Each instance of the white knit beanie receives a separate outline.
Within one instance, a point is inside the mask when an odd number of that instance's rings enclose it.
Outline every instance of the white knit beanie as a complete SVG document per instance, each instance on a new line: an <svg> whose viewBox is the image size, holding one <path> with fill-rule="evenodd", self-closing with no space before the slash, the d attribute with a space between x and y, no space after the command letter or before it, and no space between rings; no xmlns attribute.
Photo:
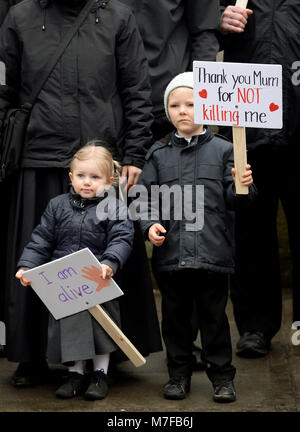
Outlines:
<svg viewBox="0 0 300 432"><path fill-rule="evenodd" d="M168 102L169 94L175 89L179 87L186 87L194 89L193 88L193 72L184 72L174 77L170 82L166 88L164 95L164 105L167 118L170 120L169 114L168 111Z"/></svg>

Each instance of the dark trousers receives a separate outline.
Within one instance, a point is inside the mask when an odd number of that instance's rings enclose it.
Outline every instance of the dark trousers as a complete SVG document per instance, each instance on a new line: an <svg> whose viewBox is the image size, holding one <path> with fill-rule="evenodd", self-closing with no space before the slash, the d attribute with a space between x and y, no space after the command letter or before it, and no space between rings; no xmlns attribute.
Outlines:
<svg viewBox="0 0 300 432"><path fill-rule="evenodd" d="M253 150L248 151L248 161L252 166L254 181L258 190L258 197L248 209L236 211L236 273L231 282L231 297L234 309L235 320L240 333L259 331L263 332L269 340L277 333L281 326L282 306L282 299L280 273L280 264L277 233L277 222L278 204L280 199L287 219L290 247L292 258L293 296L293 321L300 320L300 286L299 282L300 246L299 204L300 168L300 150L288 145L276 148L265 145Z"/></svg>
<svg viewBox="0 0 300 432"><path fill-rule="evenodd" d="M225 310L228 296L228 279L226 275L197 270L188 269L171 272L166 272L158 274L158 283L162 296L162 335L166 346L168 367L170 377L179 376L191 376L193 363L192 349L193 335L191 320L194 304L196 305L198 321L201 336L202 352L202 358L209 364L207 375L212 382L218 379L233 379L235 374L235 368L231 365L232 353L230 330Z"/></svg>

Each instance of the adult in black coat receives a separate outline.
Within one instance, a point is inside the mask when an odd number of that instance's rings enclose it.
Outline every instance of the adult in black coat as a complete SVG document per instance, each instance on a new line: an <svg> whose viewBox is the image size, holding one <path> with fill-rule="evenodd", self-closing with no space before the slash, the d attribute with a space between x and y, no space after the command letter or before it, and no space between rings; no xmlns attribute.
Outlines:
<svg viewBox="0 0 300 432"><path fill-rule="evenodd" d="M215 61L219 46L217 31L219 24L219 2L215 0L156 0L150 4L148 0L120 0L131 7L134 12L143 41L149 65L150 80L152 89L152 97L154 120L152 127L154 137L157 141L174 129L166 117L163 102L163 95L166 87L173 78L180 73L192 70L192 61L197 60Z"/></svg>
<svg viewBox="0 0 300 432"><path fill-rule="evenodd" d="M9 208L9 239L6 293L7 358L12 361L21 362L14 380L14 385L21 385L28 382L27 378L43 370L46 345L47 311L31 290L21 290L13 280L17 261L24 246L29 240L31 232L38 222L48 202L52 197L68 191L67 167L74 152L91 138L99 138L106 141L108 148L123 167L123 175L128 176L128 187L136 182L143 166L145 152L151 141L150 125L152 121L148 67L135 19L129 8L115 0L96 1L88 17L72 40L44 86L32 111L25 142L21 172L8 181L12 199ZM0 36L0 60L6 64L6 85L0 87L0 121L8 108L26 101L38 77L57 48L63 36L76 19L86 0L26 0L11 8L2 26ZM127 265L121 285L125 293L123 304L123 330L144 355L162 348L150 277L142 234L137 231L135 239L135 251ZM35 324L39 321L43 323L42 330Z"/></svg>
<svg viewBox="0 0 300 432"><path fill-rule="evenodd" d="M254 173L254 180L258 190L258 197L246 214L242 212L236 213L236 276L231 288L231 293L236 323L241 337L237 345L237 354L246 357L256 357L266 355L270 348L270 341L281 327L282 303L282 290L280 276L280 266L277 235L277 216L279 199L282 204L288 224L289 238L293 267L293 321L299 321L300 317L299 267L300 251L300 238L298 200L300 159L299 138L300 95L298 63L300 56L299 28L300 20L300 3L296 0L285 1L279 0L249 0L246 10L234 6L235 1L224 1L220 1L224 10L221 21L222 43L224 50L224 60L231 62L281 64L283 72L283 129L277 130L251 128L247 129L247 156ZM276 183L270 180L276 169Z"/></svg>
<svg viewBox="0 0 300 432"><path fill-rule="evenodd" d="M0 0L0 26L1 26L8 12L9 8L15 4L20 2L22 0ZM0 321L4 320L4 290L3 288L4 282L1 282L2 289L0 289ZM5 267L6 255L6 251L3 246L0 251L0 257L3 268ZM1 215L0 219L1 221L1 226L7 226L8 221L7 218L7 213ZM6 241L6 235L5 231L0 233L1 239L1 244L4 245ZM1 196L3 196L6 202L6 188L0 186L0 190ZM0 356L4 356L4 347L0 344Z"/></svg>

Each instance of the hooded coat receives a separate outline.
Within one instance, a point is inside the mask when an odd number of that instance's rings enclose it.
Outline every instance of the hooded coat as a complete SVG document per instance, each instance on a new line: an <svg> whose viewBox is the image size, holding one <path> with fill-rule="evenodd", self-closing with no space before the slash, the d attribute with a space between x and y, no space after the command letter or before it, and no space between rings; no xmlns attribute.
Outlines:
<svg viewBox="0 0 300 432"><path fill-rule="evenodd" d="M67 168L73 153L90 139L98 138L106 141L115 159L119 160L122 165L132 165L142 168L144 162L145 150L151 143L151 135L150 131L151 119L150 87L148 77L148 65L144 53L142 40L136 26L135 18L129 8L117 1L96 1L87 18L68 46L40 93L31 113L23 155L23 167L38 168L50 167ZM75 20L83 3L73 5L53 0L25 0L10 9L1 29L0 40L0 60L6 65L6 85L0 87L0 120L4 118L7 109L24 103L28 100L38 78L47 65L50 57L54 55L63 37Z"/></svg>

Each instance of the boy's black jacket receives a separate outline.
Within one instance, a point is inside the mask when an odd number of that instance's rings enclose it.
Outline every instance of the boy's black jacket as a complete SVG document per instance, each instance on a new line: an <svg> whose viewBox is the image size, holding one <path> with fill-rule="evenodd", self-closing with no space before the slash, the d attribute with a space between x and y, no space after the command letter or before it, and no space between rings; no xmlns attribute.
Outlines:
<svg viewBox="0 0 300 432"><path fill-rule="evenodd" d="M97 206L102 198L87 199L83 199L71 189L70 193L57 196L50 201L41 219L41 223L36 227L32 234L31 240L25 248L21 257L18 263L18 267L32 268L62 257L82 249L88 247L98 260L111 266L115 271L123 266L132 250L133 238L133 225L132 221L128 219L122 220L99 220L97 210ZM125 205L116 200L116 208L117 214L124 211Z"/></svg>
<svg viewBox="0 0 300 432"><path fill-rule="evenodd" d="M233 236L234 220L234 210L239 203L248 205L257 193L254 186L249 187L249 195L241 196L236 196L231 170L233 166L233 143L213 135L208 128L205 134L194 137L188 146L186 140L178 138L173 134L169 144L156 143L150 148L147 158L139 183L145 186L149 192L148 209L152 211L151 220L147 220L148 212L146 207L141 206L141 226L146 236L148 236L148 229L155 222L161 223L167 231L163 245L159 247L154 247L153 260L155 272L170 271L187 268L200 269L226 273L234 273L234 240ZM179 202L171 197L170 204L171 220L161 219L162 208L166 206L166 201L150 204L150 193L151 185L166 185L171 187L175 185L204 185L204 208L198 198L198 206L204 215L204 224L201 230L190 231L186 230L186 224L190 224L191 220L174 220L175 201L178 209ZM197 202L194 188L192 199L194 210Z"/></svg>

